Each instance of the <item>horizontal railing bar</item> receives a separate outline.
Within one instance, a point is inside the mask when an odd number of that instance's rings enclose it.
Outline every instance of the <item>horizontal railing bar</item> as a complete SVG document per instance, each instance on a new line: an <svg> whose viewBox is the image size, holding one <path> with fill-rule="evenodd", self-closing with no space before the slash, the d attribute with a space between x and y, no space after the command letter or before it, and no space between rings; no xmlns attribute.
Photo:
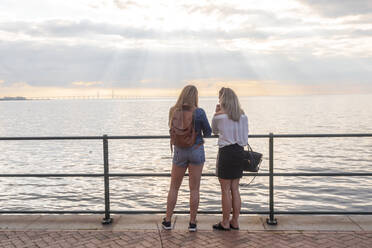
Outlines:
<svg viewBox="0 0 372 248"><path fill-rule="evenodd" d="M102 177L105 175L103 174L0 174L0 177Z"/></svg>
<svg viewBox="0 0 372 248"><path fill-rule="evenodd" d="M93 139L102 140L104 136L46 136L44 137L0 137L0 140L84 140ZM107 136L107 139L166 139L171 137L168 135L161 135L159 136ZM217 137L219 136L216 135L212 136L207 138L219 138ZM264 136L268 136L266 135L261 135Z"/></svg>
<svg viewBox="0 0 372 248"><path fill-rule="evenodd" d="M372 137L372 133L356 133L354 134L273 134L273 138L316 138L323 137L327 138L338 137ZM101 136L47 136L43 137L0 137L0 140L100 140L104 138ZM167 139L171 137L168 135L161 135L157 136L153 135L154 136L107 136L107 139ZM249 135L249 138L269 138L271 135L261 134L256 135ZM214 135L206 138L218 138L218 135Z"/></svg>
<svg viewBox="0 0 372 248"><path fill-rule="evenodd" d="M58 210L52 211L32 210L27 211L17 210L10 210L8 211L4 210L0 210L0 214L103 214L106 212L104 211L96 210L98 211L93 210L89 210L83 211L85 210L81 210L73 211L75 210L65 211L61 210L61 211Z"/></svg>
<svg viewBox="0 0 372 248"><path fill-rule="evenodd" d="M0 140L90 140L94 139L101 140L104 138L101 136L47 136L43 137L0 137ZM171 137L168 135L161 135L159 136L107 136L107 139L166 139ZM252 135L248 137L259 136L265 137L268 135ZM217 137L219 136L216 135L209 137L206 138L219 138Z"/></svg>
<svg viewBox="0 0 372 248"><path fill-rule="evenodd" d="M372 173L366 173L273 173L273 176L292 176L296 177L299 176L303 177L326 176L335 176L339 177L350 176L372 176ZM103 177L105 174L0 174L0 177ZM172 175L169 173L110 173L108 177L169 177ZM270 176L270 173L244 173L243 176ZM217 176L213 173L205 173L201 175L204 177L214 177ZM187 172L184 176L190 176Z"/></svg>
<svg viewBox="0 0 372 248"><path fill-rule="evenodd" d="M372 133L361 133L349 134L341 133L339 134L273 134L274 139L275 138L304 138L309 137L307 138L318 137L330 137L328 138L335 137L372 137ZM170 138L169 134L163 136L108 136L108 139L159 139ZM248 135L249 138L268 138L271 136L267 134L258 134L256 135ZM205 138L218 138L218 135L214 135Z"/></svg>
<svg viewBox="0 0 372 248"><path fill-rule="evenodd" d="M274 214L277 215L372 215L371 211L362 212L354 211L341 211L343 212L337 211L275 211ZM52 211L32 210L28 211L16 210L10 210L8 211L4 210L0 210L0 214L103 214L106 212L99 210L82 210L72 211L74 210L66 211ZM133 211L125 210L111 210L110 213L115 214L163 214L167 212L164 210L131 210ZM271 213L268 211L241 211L240 214L254 214L265 215ZM221 211L205 211L201 210L203 211L198 211L199 214L221 214ZM179 214L189 214L189 211L174 211L174 213Z"/></svg>
<svg viewBox="0 0 372 248"><path fill-rule="evenodd" d="M273 173L273 176L342 176L372 176L372 173L367 172L365 173ZM168 173L158 173L154 174L150 173L112 173L108 175L111 177L146 177L153 176L164 177L168 177L172 174ZM243 173L243 176L270 176L270 173ZM206 173L201 175L204 177L208 177L217 176L213 173ZM187 173L185 173L185 177L186 176L190 175Z"/></svg>
<svg viewBox="0 0 372 248"><path fill-rule="evenodd" d="M341 212L339 211L274 211L275 214L279 214L286 215L284 214L302 215L300 214L307 215L315 214L324 215L372 215L372 212L366 211L368 212L346 211ZM159 210L131 211L127 211L113 210L109 212L115 214L159 214L166 213L166 211ZM270 213L270 211L241 211L240 214L261 214L265 215ZM198 211L198 214L222 214L222 211ZM189 214L189 211L174 211L174 213L179 214Z"/></svg>
<svg viewBox="0 0 372 248"><path fill-rule="evenodd" d="M273 173L273 176L342 176L372 176L372 173L367 172L365 173ZM172 174L168 173L158 173L154 174L150 173L112 173L108 175L111 177L147 177L151 176L168 177ZM243 173L243 176L270 176L270 173ZM217 176L213 173L204 173L206 174L202 174L202 176L207 177ZM190 175L187 173L185 173L185 177L186 176Z"/></svg>
<svg viewBox="0 0 372 248"><path fill-rule="evenodd" d="M164 210L131 210L133 211L127 210L111 210L110 213L115 214L163 214L167 212ZM269 211L241 211L240 214L269 214ZM222 214L222 211L205 211L201 210L196 213L200 214ZM191 212L187 211L174 211L175 214L188 214Z"/></svg>
<svg viewBox="0 0 372 248"><path fill-rule="evenodd" d="M273 173L273 176L292 176L296 177L299 176L304 177L323 176L334 176L338 177L338 176L342 177L347 176L353 177L354 176L372 176L372 173L366 172L368 173ZM264 173L259 173L259 175L262 174ZM267 173L266 173L266 174L270 175Z"/></svg>
<svg viewBox="0 0 372 248"><path fill-rule="evenodd" d="M105 175L103 174L0 174L0 177L102 177ZM172 175L169 173L112 173L107 175L109 175L109 177L169 177ZM243 175L249 176L253 176L257 174L257 177L258 176L267 176L270 174L266 173L262 173L258 174L257 173L254 173L250 174L245 174ZM202 174L202 176L210 177L211 176L217 176L213 173L209 173L207 174ZM185 176L189 175L190 174L186 173Z"/></svg>
<svg viewBox="0 0 372 248"><path fill-rule="evenodd" d="M156 174L148 173L110 173L109 176L112 177L149 177L153 176L162 177L169 177L172 175L169 173L154 173ZM245 173L242 175L249 176L269 176L269 173ZM215 177L217 176L213 173L206 173L202 174L202 177ZM185 172L185 176L189 176L189 174Z"/></svg>
<svg viewBox="0 0 372 248"><path fill-rule="evenodd" d="M171 137L168 135L161 135L159 136L107 136L108 139L166 139Z"/></svg>
<svg viewBox="0 0 372 248"><path fill-rule="evenodd" d="M327 138L338 137L372 137L372 133L357 133L353 134L273 134L273 137L276 138L316 138L323 137Z"/></svg>
<svg viewBox="0 0 372 248"><path fill-rule="evenodd" d="M363 212L353 211L341 211L343 212L337 211L274 211L275 215L287 215L285 214L292 215L372 215L372 212L370 211Z"/></svg>
<svg viewBox="0 0 372 248"><path fill-rule="evenodd" d="M168 135L165 135L161 136L108 136L108 139L168 139L171 137ZM250 135L247 137L252 138L267 138L270 136L268 135ZM213 136L205 137L206 138L217 138L220 136L216 135L211 135Z"/></svg>
<svg viewBox="0 0 372 248"><path fill-rule="evenodd" d="M104 138L101 136L47 136L43 137L0 137L0 140L101 140Z"/></svg>

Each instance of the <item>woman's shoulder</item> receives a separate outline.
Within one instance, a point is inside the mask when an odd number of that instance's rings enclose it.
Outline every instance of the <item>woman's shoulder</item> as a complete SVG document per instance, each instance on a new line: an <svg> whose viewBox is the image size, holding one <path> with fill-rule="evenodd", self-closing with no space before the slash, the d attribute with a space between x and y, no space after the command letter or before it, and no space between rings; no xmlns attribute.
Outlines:
<svg viewBox="0 0 372 248"><path fill-rule="evenodd" d="M242 114L239 121L240 122L248 123L248 119L247 115L243 114Z"/></svg>
<svg viewBox="0 0 372 248"><path fill-rule="evenodd" d="M198 115L203 115L204 114L205 115L206 114L204 110L205 109L203 109L199 107L195 109L195 113Z"/></svg>
<svg viewBox="0 0 372 248"><path fill-rule="evenodd" d="M224 113L216 113L213 118L217 120L220 119L228 119L228 115Z"/></svg>
<svg viewBox="0 0 372 248"><path fill-rule="evenodd" d="M196 108L194 112L194 116L196 119L197 120L202 120L206 118L206 114L204 110L203 109L198 107L199 108Z"/></svg>

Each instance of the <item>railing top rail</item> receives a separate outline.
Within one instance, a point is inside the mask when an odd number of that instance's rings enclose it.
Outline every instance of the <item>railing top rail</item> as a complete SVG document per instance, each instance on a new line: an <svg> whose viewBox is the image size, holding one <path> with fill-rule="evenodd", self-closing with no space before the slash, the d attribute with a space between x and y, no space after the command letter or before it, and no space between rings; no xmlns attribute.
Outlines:
<svg viewBox="0 0 372 248"><path fill-rule="evenodd" d="M46 136L24 137L0 137L0 141L3 140L102 140L103 138L112 139L166 139L171 137L168 135L158 135L126 136L117 136L115 135L111 136L102 136ZM321 137L328 138L353 137L372 137L372 133L340 133L338 134L261 134L249 135L249 138L271 138L269 137L278 138L323 138ZM218 138L218 135L214 135L207 138Z"/></svg>
<svg viewBox="0 0 372 248"><path fill-rule="evenodd" d="M316 138L323 137L327 138L338 137L372 137L372 133L341 133L337 134L273 134L273 137L278 138Z"/></svg>
<svg viewBox="0 0 372 248"><path fill-rule="evenodd" d="M0 140L102 140L103 138L103 136L37 136L33 137L0 137Z"/></svg>
<svg viewBox="0 0 372 248"><path fill-rule="evenodd" d="M271 175L276 176L299 177L350 177L368 177L372 176L372 172L364 172L342 173L327 172L323 173L298 173L274 173ZM84 173L75 173L71 174L61 173L48 173L42 174L39 173L35 174L0 174L0 178L5 177L102 177L106 174L98 173L94 174ZM106 176L113 177L169 177L172 175L169 173L110 173ZM244 176L270 176L270 173L253 173L243 173ZM216 177L216 173L203 173L202 176L205 177ZM189 176L189 174L185 172L185 176Z"/></svg>

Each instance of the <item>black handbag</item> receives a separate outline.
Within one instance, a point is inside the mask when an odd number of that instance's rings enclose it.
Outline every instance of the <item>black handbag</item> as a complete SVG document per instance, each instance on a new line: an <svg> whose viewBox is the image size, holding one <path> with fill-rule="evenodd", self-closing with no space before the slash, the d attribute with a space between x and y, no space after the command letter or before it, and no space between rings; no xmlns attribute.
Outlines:
<svg viewBox="0 0 372 248"><path fill-rule="evenodd" d="M243 171L256 172L258 172L261 161L262 163L262 158L263 154L256 152L253 151L249 144L248 145L248 150L244 150L243 153Z"/></svg>

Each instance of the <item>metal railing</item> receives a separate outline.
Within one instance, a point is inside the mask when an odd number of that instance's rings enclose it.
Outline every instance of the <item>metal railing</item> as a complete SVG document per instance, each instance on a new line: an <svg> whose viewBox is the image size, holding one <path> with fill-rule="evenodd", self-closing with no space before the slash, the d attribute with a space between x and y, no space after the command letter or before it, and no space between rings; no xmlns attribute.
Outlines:
<svg viewBox="0 0 372 248"><path fill-rule="evenodd" d="M105 135L101 136L74 136L52 137L0 137L0 141L16 141L39 140L103 140L103 159L104 169L103 174L80 174L82 173L69 174L0 174L0 177L104 177L104 194L105 210L99 211L88 210L86 211L45 211L41 210L35 211L22 211L12 210L10 211L0 210L0 214L104 214L102 224L110 224L113 220L109 214L154 214L165 213L165 210L136 210L116 211L110 210L110 191L109 182L111 177L170 177L170 173L109 173L109 163L108 140L121 139L169 139L169 136L110 136ZM269 138L269 173L245 173L242 175L257 176L269 176L269 211L241 211L242 214L268 214L267 223L271 225L276 225L277 221L274 215L281 214L295 214L346 215L372 215L371 211L364 212L348 211L274 211L274 177L278 176L301 177L314 177L330 176L334 177L365 176L372 176L372 173L274 173L274 138L329 138L352 137L372 137L372 133L346 134L275 134L271 133L268 135L249 135L249 138ZM198 211L198 213L205 214L220 214L222 211ZM216 175L213 173L205 173L201 175L209 177ZM174 213L187 214L189 211L174 211ZM219 136L213 136L210 138L216 138Z"/></svg>

